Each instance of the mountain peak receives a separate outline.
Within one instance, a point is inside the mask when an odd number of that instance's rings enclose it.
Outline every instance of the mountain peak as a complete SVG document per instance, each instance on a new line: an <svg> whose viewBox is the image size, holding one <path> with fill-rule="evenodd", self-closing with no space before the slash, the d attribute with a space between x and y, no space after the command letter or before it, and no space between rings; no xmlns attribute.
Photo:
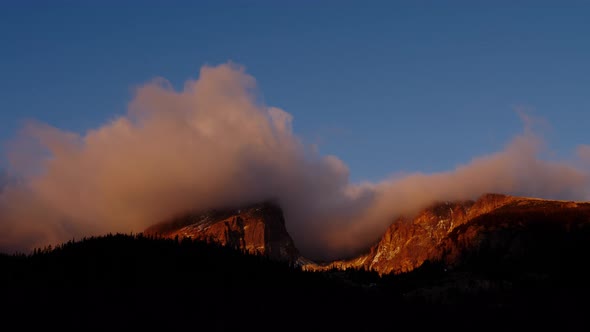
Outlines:
<svg viewBox="0 0 590 332"><path fill-rule="evenodd" d="M145 233L170 238L188 238L210 242L232 247L247 253L267 256L274 259L295 262L300 258L299 253L286 229L283 213L279 206L271 202L264 202L239 208L215 210L211 210L200 213L191 213L157 224L146 229Z"/></svg>
<svg viewBox="0 0 590 332"><path fill-rule="evenodd" d="M337 261L321 266L311 264L304 267L310 270L323 270L333 268L363 268L376 271L381 274L408 272L420 266L427 260L443 260L452 265L461 258L463 252L476 248L493 239L494 248L509 248L518 246L511 242L521 234L525 234L531 229L537 229L542 224L558 233L573 228L573 224L582 226L590 223L590 203L548 200L489 193L481 196L475 201L436 202L412 216L401 216L393 222L377 244L370 248L369 252L351 260Z"/></svg>

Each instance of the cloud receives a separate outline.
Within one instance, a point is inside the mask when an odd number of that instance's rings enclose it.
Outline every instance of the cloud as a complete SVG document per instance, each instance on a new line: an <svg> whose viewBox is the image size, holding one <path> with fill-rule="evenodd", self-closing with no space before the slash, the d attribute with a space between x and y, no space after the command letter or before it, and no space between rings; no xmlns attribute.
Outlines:
<svg viewBox="0 0 590 332"><path fill-rule="evenodd" d="M541 160L538 156L543 149L542 140L528 129L508 144L504 150L491 155L476 158L452 171L432 174L417 173L394 177L377 183L350 184L348 167L338 157L320 155L314 147L304 145L292 130L293 116L281 109L264 105L258 97L255 79L234 63L214 67L203 67L197 80L188 80L181 91L175 91L165 79L157 79L138 88L126 114L82 135L66 132L46 124L30 123L14 143L8 157L19 181L4 186L0 195L0 250L24 250L83 236L111 232L138 232L155 223L187 211L245 205L269 199L276 199L284 210L288 229L301 251L312 257L328 258L347 255L367 247L379 237L395 216L414 212L435 200L473 199L486 191L553 198L587 198L588 174L567 163Z"/></svg>
<svg viewBox="0 0 590 332"><path fill-rule="evenodd" d="M542 151L542 140L529 131L515 138L502 151L486 156L476 158L467 164L459 166L453 171L430 174L415 173L383 181L378 183L366 185L373 194L374 198L357 220L352 220L347 228L338 228L341 232L333 233L332 242L338 247L347 242L351 248L361 239L369 241L377 236L376 230L382 232L384 226L396 216L412 214L435 201L445 201L474 199L484 193L501 193L522 196L531 196L545 198L581 200L589 196L589 174L567 163L546 161L537 158Z"/></svg>
<svg viewBox="0 0 590 332"><path fill-rule="evenodd" d="M255 80L236 65L228 64L215 67L203 67L198 80L188 81L181 92L174 91L164 79L158 79L137 89L127 114L83 135L63 131L45 124L30 123L13 145L9 155L13 171L24 170L18 176L26 180L21 184L4 189L0 197L0 232L7 235L0 240L3 248L43 245L49 241L65 240L91 233L140 231L154 223L186 211L242 205L276 198L291 211L298 210L300 200L309 210L320 209L315 201L322 192L343 193L347 184L348 170L340 160L332 156L320 156L311 149L307 149L291 131L292 116L285 111L260 104L257 100Z"/></svg>

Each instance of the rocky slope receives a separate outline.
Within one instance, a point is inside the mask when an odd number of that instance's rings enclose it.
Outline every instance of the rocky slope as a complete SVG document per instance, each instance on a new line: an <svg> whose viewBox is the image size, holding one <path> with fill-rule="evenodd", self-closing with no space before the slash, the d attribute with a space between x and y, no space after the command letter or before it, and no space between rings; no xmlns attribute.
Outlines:
<svg viewBox="0 0 590 332"><path fill-rule="evenodd" d="M446 263L449 268L469 262L471 264L491 259L504 265L511 263L558 267L561 263L553 259L569 259L575 256L586 256L582 251L587 249L590 238L590 203L545 200L526 198L512 198L501 206L487 213L478 215L452 230L437 246L435 253L430 259Z"/></svg>
<svg viewBox="0 0 590 332"><path fill-rule="evenodd" d="M487 252L497 258L506 260L522 258L526 261L544 256L553 257L544 249L553 247L557 250L562 250L569 240L579 236L584 241L590 239L590 203L548 200L493 194L485 194L475 201L439 202L431 205L414 216L402 216L394 220L381 239L364 254L352 259L336 261L326 264L318 264L301 257L285 227L285 221L281 210L278 206L268 203L254 205L240 209L209 211L205 213L189 214L148 228L145 233L171 238L189 238L217 243L235 248L251 254L264 255L275 259L293 262L307 270L322 271L333 269L363 268L383 274L409 272L419 267L426 261L440 261L450 268L465 261Z"/></svg>
<svg viewBox="0 0 590 332"><path fill-rule="evenodd" d="M376 271L381 274L407 272L415 269L428 260L442 261L451 266L483 250L492 250L497 254L501 251L508 255L527 255L527 248L548 245L560 234L571 230L590 226L590 203L582 203L545 200L493 194L485 194L476 201L446 202L437 203L425 209L412 218L400 217L393 222L379 242L365 254L350 260L338 261L323 265L310 264L304 267L309 270L318 270L356 268L363 268Z"/></svg>
<svg viewBox="0 0 590 332"><path fill-rule="evenodd" d="M214 210L203 213L188 214L150 227L144 233L148 235L154 235L169 238L189 238L211 242L235 248L250 254L264 255L274 259L296 262L300 260L299 253L286 229L282 210L277 206L271 203L262 203L239 209L219 210Z"/></svg>

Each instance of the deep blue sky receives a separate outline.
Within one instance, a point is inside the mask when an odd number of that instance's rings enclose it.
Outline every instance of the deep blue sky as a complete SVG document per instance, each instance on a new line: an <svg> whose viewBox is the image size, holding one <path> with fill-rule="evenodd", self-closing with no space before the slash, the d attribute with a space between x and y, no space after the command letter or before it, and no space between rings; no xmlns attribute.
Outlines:
<svg viewBox="0 0 590 332"><path fill-rule="evenodd" d="M133 88L159 75L180 88L186 79L197 77L200 66L233 61L243 65L257 80L266 104L282 108L294 115L294 129L307 143L318 143L322 153L338 155L350 168L353 181L379 179L396 172L448 170L477 156L499 150L523 128L514 107L526 106L552 126L544 135L558 157L568 157L578 144L590 144L587 128L590 123L590 2L447 1L333 2L299 1L193 1L127 2L122 6L108 1L7 1L0 2L0 141L11 139L25 119L36 119L66 130L81 132L98 126L125 112Z"/></svg>

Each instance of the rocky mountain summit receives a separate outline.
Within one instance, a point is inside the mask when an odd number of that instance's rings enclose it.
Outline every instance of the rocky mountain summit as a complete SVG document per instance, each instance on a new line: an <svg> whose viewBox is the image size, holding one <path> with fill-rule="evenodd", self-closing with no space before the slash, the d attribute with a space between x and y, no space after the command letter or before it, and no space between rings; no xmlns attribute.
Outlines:
<svg viewBox="0 0 590 332"><path fill-rule="evenodd" d="M586 230L590 231L590 203L538 199L497 194L486 194L474 201L436 202L413 216L398 216L391 224L379 241L363 254L351 259L318 264L302 257L287 231L282 211L277 205L270 203L257 204L240 209L214 210L203 213L188 214L150 227L145 233L169 238L184 237L216 243L238 249L249 254L264 255L274 259L292 262L310 271L343 270L351 268L375 271L382 274L409 272L419 267L426 261L442 261L451 268L478 253L493 252L503 259L515 259L542 252L547 255L542 249L564 244L563 240L572 233L581 234Z"/></svg>
<svg viewBox="0 0 590 332"><path fill-rule="evenodd" d="M268 202L237 209L213 210L202 213L187 214L155 225L147 229L144 233L169 238L188 238L212 242L237 249L250 254L263 255L274 259L295 262L301 257L286 229L282 210L276 205Z"/></svg>
<svg viewBox="0 0 590 332"><path fill-rule="evenodd" d="M392 223L378 243L371 247L368 252L353 259L332 262L328 264L310 264L304 267L309 270L360 268L376 271L381 274L408 272L414 270L428 260L444 261L450 266L457 264L474 252L490 251L501 252L506 255L526 255L529 249L552 245L553 237L558 237L573 230L590 229L590 203L584 203L538 199L495 194L485 194L476 201L440 202L433 204L412 217L400 216Z"/></svg>

